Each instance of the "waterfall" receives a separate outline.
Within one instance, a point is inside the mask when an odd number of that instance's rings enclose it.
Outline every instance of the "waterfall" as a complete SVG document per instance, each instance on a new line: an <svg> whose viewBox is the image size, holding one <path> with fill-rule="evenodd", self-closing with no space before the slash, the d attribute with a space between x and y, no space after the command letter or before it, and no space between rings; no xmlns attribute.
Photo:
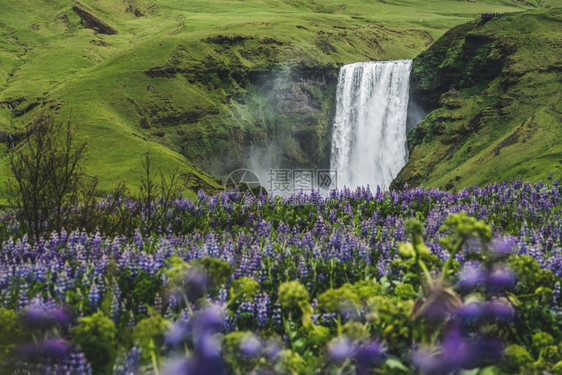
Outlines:
<svg viewBox="0 0 562 375"><path fill-rule="evenodd" d="M378 186L386 190L407 161L408 156L407 143L407 114L409 94L409 76L411 68L411 60L358 63L342 66L338 77L336 112L332 134L331 169L336 170L338 187Z"/></svg>

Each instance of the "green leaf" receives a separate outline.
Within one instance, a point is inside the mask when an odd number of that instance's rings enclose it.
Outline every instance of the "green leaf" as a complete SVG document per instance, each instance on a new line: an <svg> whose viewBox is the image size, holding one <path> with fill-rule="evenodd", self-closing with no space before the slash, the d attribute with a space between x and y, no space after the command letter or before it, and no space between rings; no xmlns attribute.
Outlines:
<svg viewBox="0 0 562 375"><path fill-rule="evenodd" d="M292 343L292 346L295 351L300 351L305 348L307 343L306 339L302 338L297 340Z"/></svg>
<svg viewBox="0 0 562 375"><path fill-rule="evenodd" d="M416 253L412 244L410 243L399 243L399 246L398 253L401 257L406 259L409 258L415 257Z"/></svg>
<svg viewBox="0 0 562 375"><path fill-rule="evenodd" d="M385 361L385 364L388 368L393 369L401 370L407 372L409 372L409 370L403 363L398 360L394 358L390 358Z"/></svg>
<svg viewBox="0 0 562 375"><path fill-rule="evenodd" d="M521 302L517 297L517 296L512 293L507 293L507 296L510 302L516 307L517 307L521 306Z"/></svg>

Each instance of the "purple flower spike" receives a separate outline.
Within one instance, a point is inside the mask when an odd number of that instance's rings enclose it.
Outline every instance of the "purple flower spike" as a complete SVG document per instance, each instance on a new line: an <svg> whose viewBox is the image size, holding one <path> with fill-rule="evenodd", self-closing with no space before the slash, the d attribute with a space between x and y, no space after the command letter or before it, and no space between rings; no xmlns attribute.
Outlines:
<svg viewBox="0 0 562 375"><path fill-rule="evenodd" d="M68 356L70 352L70 345L65 340L59 339L46 339L42 344L42 350L45 357L56 359L62 359Z"/></svg>
<svg viewBox="0 0 562 375"><path fill-rule="evenodd" d="M486 307L483 303L479 302L470 302L458 308L457 313L462 320L466 322L475 322L482 318L486 312Z"/></svg>
<svg viewBox="0 0 562 375"><path fill-rule="evenodd" d="M385 349L382 343L374 341L360 346L357 351L355 358L357 366L357 369L360 374L366 373L371 373L372 369L378 365L382 360L384 356Z"/></svg>
<svg viewBox="0 0 562 375"><path fill-rule="evenodd" d="M39 306L33 305L26 309L22 316L22 322L27 328L32 329L40 329L47 328L52 323L50 315L43 308Z"/></svg>
<svg viewBox="0 0 562 375"><path fill-rule="evenodd" d="M53 308L48 311L48 313L50 317L55 324L64 325L69 324L72 318L72 316L70 312L65 308L60 306L56 306L58 307Z"/></svg>
<svg viewBox="0 0 562 375"><path fill-rule="evenodd" d="M281 351L282 347L280 342L274 339L269 339L266 344L264 350L264 354L267 358L271 360L275 360L278 356Z"/></svg>
<svg viewBox="0 0 562 375"><path fill-rule="evenodd" d="M209 282L208 277L203 271L196 268L192 268L188 273L185 278L184 282L185 292L187 297L190 302L195 302L199 299L204 296L208 287Z"/></svg>
<svg viewBox="0 0 562 375"><path fill-rule="evenodd" d="M496 268L492 271L488 277L487 282L488 287L495 290L508 290L514 287L516 282L514 274L506 268L502 267L500 268Z"/></svg>
<svg viewBox="0 0 562 375"><path fill-rule="evenodd" d="M216 305L210 305L196 313L191 320L191 329L199 335L207 335L216 333L220 332L224 329L225 325L225 319L224 314L220 306Z"/></svg>
<svg viewBox="0 0 562 375"><path fill-rule="evenodd" d="M341 362L352 356L354 351L354 347L353 342L349 339L345 337L340 337L331 341L328 345L328 354L331 360L335 362Z"/></svg>
<svg viewBox="0 0 562 375"><path fill-rule="evenodd" d="M485 282L486 280L486 275L485 271L478 267L473 266L471 267L466 267L460 276L459 281L459 286L464 289L472 289Z"/></svg>
<svg viewBox="0 0 562 375"><path fill-rule="evenodd" d="M39 345L35 344L25 344L18 347L18 351L20 355L21 355L28 360L33 360L38 358L42 356L43 352L41 347Z"/></svg>
<svg viewBox="0 0 562 375"><path fill-rule="evenodd" d="M494 254L498 256L509 256L513 251L513 244L510 238L502 238L500 239L495 239L492 246Z"/></svg>
<svg viewBox="0 0 562 375"><path fill-rule="evenodd" d="M199 340L196 347L197 354L202 358L204 358L210 361L215 360L220 358L221 347L221 343L217 335L202 335Z"/></svg>
<svg viewBox="0 0 562 375"><path fill-rule="evenodd" d="M187 358L176 358L165 364L164 368L161 375L174 375L189 374L189 364Z"/></svg>
<svg viewBox="0 0 562 375"><path fill-rule="evenodd" d="M497 340L489 339L481 339L474 342L471 346L472 346L471 350L473 353L476 360L475 365L479 365L491 362L497 362L503 355L503 348L501 342Z"/></svg>
<svg viewBox="0 0 562 375"><path fill-rule="evenodd" d="M437 353L427 349L421 349L414 353L413 358L413 364L420 369L422 373L429 375L437 375L446 374L449 370L448 366L441 353Z"/></svg>
<svg viewBox="0 0 562 375"><path fill-rule="evenodd" d="M179 346L183 342L189 337L189 331L188 327L184 324L178 323L174 323L170 328L166 334L165 338L165 342L166 346L173 347Z"/></svg>
<svg viewBox="0 0 562 375"><path fill-rule="evenodd" d="M455 328L448 332L442 343L443 352L443 356L451 368L461 368L469 366L473 362L475 358L473 354L472 347L466 340L458 329Z"/></svg>
<svg viewBox="0 0 562 375"><path fill-rule="evenodd" d="M488 313L491 317L504 322L510 322L514 320L515 314L515 310L511 303L504 298L495 300L488 305Z"/></svg>
<svg viewBox="0 0 562 375"><path fill-rule="evenodd" d="M262 344L257 336L253 334L250 334L243 338L240 344L240 351L243 357L248 358L255 358L260 355L261 351Z"/></svg>

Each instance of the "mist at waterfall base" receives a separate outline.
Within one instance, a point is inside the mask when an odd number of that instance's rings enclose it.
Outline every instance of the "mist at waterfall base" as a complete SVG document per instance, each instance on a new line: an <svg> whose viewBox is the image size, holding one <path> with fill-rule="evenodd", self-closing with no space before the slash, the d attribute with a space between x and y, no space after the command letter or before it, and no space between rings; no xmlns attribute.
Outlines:
<svg viewBox="0 0 562 375"><path fill-rule="evenodd" d="M359 63L342 66L338 80L336 111L332 133L331 169L337 170L338 188L347 187L354 189L358 186L369 186L373 189L377 186L386 190L408 159L407 141L409 90L409 79L412 60L392 61Z"/></svg>
<svg viewBox="0 0 562 375"><path fill-rule="evenodd" d="M330 169L335 171L337 178L337 189L347 187L353 189L359 186L369 186L374 190L378 186L384 190L388 188L408 159L407 132L418 124L426 114L421 107L417 105L409 94L409 82L411 66L411 60L400 60L396 61L372 62L357 63L343 66L340 70L336 96L336 114L333 120ZM283 164L279 144L287 140L273 137L266 146L256 147L250 149L249 168L258 175L263 186L269 190L271 184L270 173ZM285 192L269 191L276 195L285 195ZM324 195L329 191L321 191Z"/></svg>

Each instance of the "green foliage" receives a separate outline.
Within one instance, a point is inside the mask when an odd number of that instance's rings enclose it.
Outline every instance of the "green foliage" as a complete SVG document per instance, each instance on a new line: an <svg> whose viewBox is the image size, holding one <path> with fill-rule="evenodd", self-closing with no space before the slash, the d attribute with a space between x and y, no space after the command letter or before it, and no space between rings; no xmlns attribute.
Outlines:
<svg viewBox="0 0 562 375"><path fill-rule="evenodd" d="M327 327L318 325L312 325L306 329L306 341L312 350L318 352L324 349L326 345L332 336L331 330ZM353 327L350 327L346 330L351 331Z"/></svg>
<svg viewBox="0 0 562 375"><path fill-rule="evenodd" d="M441 243L451 252L455 250L459 243L463 243L471 238L478 239L484 243L490 241L491 237L491 229L484 221L469 217L466 212L460 212L462 213L449 215L441 229L455 235L446 240Z"/></svg>
<svg viewBox="0 0 562 375"><path fill-rule="evenodd" d="M242 353L241 346L244 340L260 340L252 331L236 331L230 333L223 338L223 344L224 358L232 372L236 371L239 373L249 373L251 370L256 368L260 362L260 355L250 358L249 358Z"/></svg>
<svg viewBox="0 0 562 375"><path fill-rule="evenodd" d="M248 301L252 301L258 292L260 287L257 281L250 277L243 277L233 281L229 293L229 303L236 302Z"/></svg>
<svg viewBox="0 0 562 375"><path fill-rule="evenodd" d="M169 280L172 285L179 285L183 282L186 275L189 269L189 264L177 256L173 256L168 259L168 266L169 268L165 271L165 275Z"/></svg>
<svg viewBox="0 0 562 375"><path fill-rule="evenodd" d="M505 350L505 357L503 362L504 366L508 371L513 372L517 372L521 370L525 371L529 369L533 362L532 356L528 353L526 349L516 344L513 344L508 346Z"/></svg>
<svg viewBox="0 0 562 375"><path fill-rule="evenodd" d="M546 287L550 289L554 288L555 278L551 271L540 267L535 259L527 255L521 255L517 256L510 257L510 265L516 274L517 278L516 292L522 294L534 293L542 287Z"/></svg>
<svg viewBox="0 0 562 375"><path fill-rule="evenodd" d="M212 257L206 257L201 259L195 260L191 262L193 266L202 270L208 274L212 285L210 290L218 291L218 288L224 284L231 275L233 271L232 266L228 262Z"/></svg>
<svg viewBox="0 0 562 375"><path fill-rule="evenodd" d="M546 178L549 171L560 173L561 164L558 156L562 150L559 140L562 134L556 126L560 121L559 115L551 110L560 111L559 84L553 72L562 60L555 46L560 34L554 31L561 20L557 4L551 9L515 13L485 21L480 19L460 25L448 31L430 47L415 58L412 65L411 90L415 101L429 113L417 128L410 131L408 138L410 149L410 159L390 187L402 188L406 182L411 186L422 185L450 189L506 179L524 178L533 182Z"/></svg>
<svg viewBox="0 0 562 375"><path fill-rule="evenodd" d="M64 228L69 226L72 211L79 202L82 194L92 195L96 180L91 187L82 170L86 149L86 142L77 142L69 121L65 127L62 123L58 123L51 117L46 117L42 115L29 124L26 130L29 136L23 145L9 153L9 165L13 179L8 182L8 197L10 205L15 208L21 224L29 235L36 240L46 233L54 231L60 233Z"/></svg>
<svg viewBox="0 0 562 375"><path fill-rule="evenodd" d="M132 307L142 303L148 306L152 306L157 293L162 294L163 292L163 287L161 277L158 275L151 275L147 272L143 271L138 271L134 276L125 272L119 274L118 284L121 290L131 296L129 302Z"/></svg>
<svg viewBox="0 0 562 375"><path fill-rule="evenodd" d="M105 316L100 311L90 316L83 317L78 320L78 324L72 329L72 339L74 343L79 344L86 357L92 366L93 371L97 374L111 374L116 356L116 336L117 330L112 320Z"/></svg>
<svg viewBox="0 0 562 375"><path fill-rule="evenodd" d="M387 60L414 57L448 29L477 16L482 12L509 12L532 8L528 3L486 0L478 3L450 2L445 12L441 1L433 0L413 3L348 1L344 3L320 3L259 0L216 2L201 0L186 2L171 0L118 2L105 0L80 0L81 4L119 33L106 35L95 32L72 11L74 4L61 0L52 0L30 8L26 2L0 4L0 37L3 42L0 54L0 129L16 133L29 117L42 108L52 110L60 120L72 109L74 118L81 124L80 137L89 137L92 142L92 155L86 167L88 175L100 175L100 189L108 191L125 178L135 192L138 188L139 150L150 150L157 166L194 176L185 188L190 191L220 189L219 184L191 163L205 164L206 170L234 167L249 145L284 141L277 128L292 124L290 115L264 130L270 119L280 118L267 101L268 85L255 95L251 91L260 91L256 81L269 80L270 72L279 73L278 91L287 90L291 76L284 71L285 66L301 65L305 73L317 72L316 82L329 75L321 68L364 60ZM319 146L326 147L333 108L333 97L326 93L318 105L323 108L317 114L322 120L296 114L304 129ZM308 156L320 162L318 155L306 155L297 137L291 137L291 142L281 146L294 161L303 160ZM304 94L316 97L320 93L333 92L334 82L327 82L324 90L314 87ZM132 3L140 17L124 10ZM306 120L316 122L313 127Z"/></svg>
<svg viewBox="0 0 562 375"><path fill-rule="evenodd" d="M370 336L370 333L367 328L367 325L359 322L353 321L349 321L342 326L342 335L351 338L351 339L359 342L368 340Z"/></svg>
<svg viewBox="0 0 562 375"><path fill-rule="evenodd" d="M393 292L398 298L404 300L408 300L416 298L417 294L411 284L400 284L395 287L395 288Z"/></svg>
<svg viewBox="0 0 562 375"><path fill-rule="evenodd" d="M25 333L19 323L19 319L17 313L13 310L7 309L3 307L0 307L0 372L5 373L14 370L14 350L24 337Z"/></svg>
<svg viewBox="0 0 562 375"><path fill-rule="evenodd" d="M280 356L280 360L277 368L281 373L293 375L303 374L305 369L306 364L303 358L297 353L289 349L281 350Z"/></svg>
<svg viewBox="0 0 562 375"><path fill-rule="evenodd" d="M352 290L349 285L345 285L336 289L330 289L318 296L318 308L326 312L333 313L342 314L353 311L357 311L360 307L360 299Z"/></svg>
<svg viewBox="0 0 562 375"><path fill-rule="evenodd" d="M144 319L138 322L135 327L132 336L133 340L139 344L143 359L147 361L153 357L151 356L156 356L158 364L162 353L161 353L164 340L164 335L169 324L168 321L159 315L155 315Z"/></svg>
<svg viewBox="0 0 562 375"><path fill-rule="evenodd" d="M385 292L381 284L373 280L361 280L349 286L351 290L361 301L365 302L370 296L374 296L381 295Z"/></svg>
<svg viewBox="0 0 562 375"><path fill-rule="evenodd" d="M457 214L452 214L448 216L440 230L450 234L446 237L442 239L438 242L449 251L450 255L443 267L441 273L441 280L447 276L453 274L455 271L454 259L457 254L469 240L474 240L484 249L486 249L491 239L491 231L490 226L483 221L468 216L466 212L461 212Z"/></svg>
<svg viewBox="0 0 562 375"><path fill-rule="evenodd" d="M368 315L369 319L373 321L378 324L393 322L392 321L394 317L398 312L398 309L396 304L388 297L382 296L373 296L367 300Z"/></svg>
<svg viewBox="0 0 562 375"><path fill-rule="evenodd" d="M305 306L309 305L309 294L305 287L301 283L297 281L291 281L280 284L278 294L278 300L282 307L287 309L296 308L301 308Z"/></svg>

